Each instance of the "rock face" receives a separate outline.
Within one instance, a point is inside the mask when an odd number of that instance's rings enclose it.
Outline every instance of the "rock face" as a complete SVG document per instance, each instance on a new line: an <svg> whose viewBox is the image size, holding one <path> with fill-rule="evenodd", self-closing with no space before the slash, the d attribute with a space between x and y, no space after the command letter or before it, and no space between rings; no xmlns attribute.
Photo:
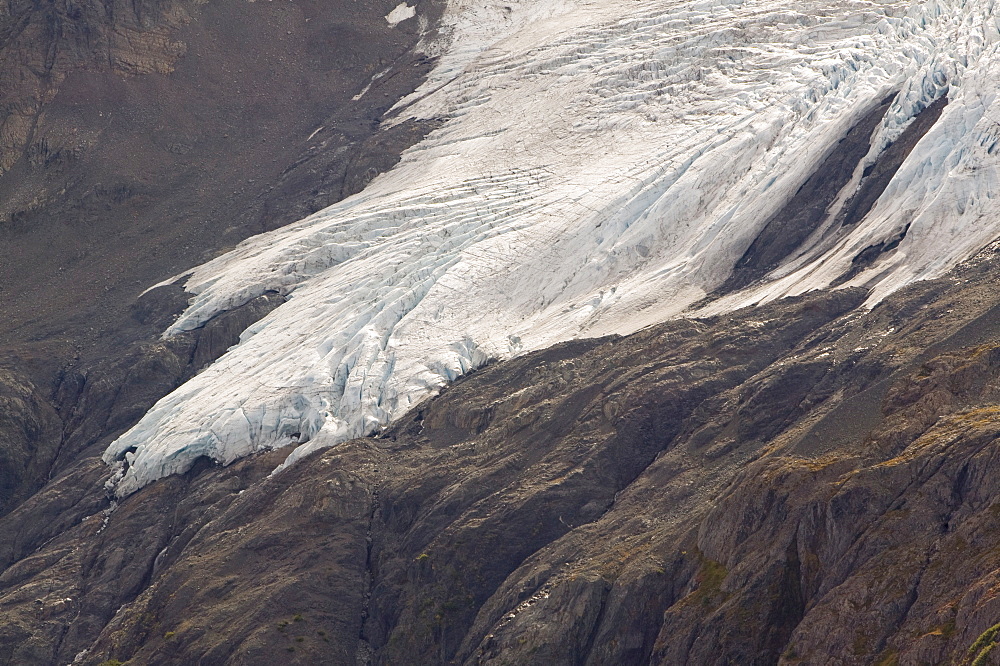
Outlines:
<svg viewBox="0 0 1000 666"><path fill-rule="evenodd" d="M101 663L110 658L144 664L332 663L847 664L992 663L997 607L994 552L1000 546L994 485L1000 429L1000 300L995 291L995 249L990 249L945 279L915 284L868 313L855 309L866 294L857 289L820 293L709 319L672 321L626 337L571 342L477 371L375 438L350 441L269 476L284 451L267 453L220 468L207 461L187 474L157 482L113 506L101 491L108 474L91 448L0 521L4 547L0 610L8 663Z"/></svg>
<svg viewBox="0 0 1000 666"><path fill-rule="evenodd" d="M0 7L0 234L0 281L4 302L0 341L13 342L66 332L84 345L121 320L124 309L148 286L185 270L252 234L277 226L339 199L394 163L400 151L421 137L419 126L374 138L385 111L422 81L432 62L413 51L421 32L416 17L393 26L383 18L395 5L388 0L360 3L213 1L68 2L61 0L29 0ZM439 1L416 2L421 20L431 31L442 9Z"/></svg>
<svg viewBox="0 0 1000 666"><path fill-rule="evenodd" d="M431 64L416 52L418 21L386 22L396 2L343 3L185 2L81 3L38 0L0 7L0 297L0 662L11 664L488 664L987 664L1000 662L999 570L1000 302L996 246L941 279L910 285L870 311L857 309L868 295L858 288L815 293L721 316L671 321L627 336L575 341L480 369L374 437L346 442L271 475L287 451L260 453L223 468L207 460L115 502L105 490L111 471L98 456L163 395L214 360L283 299L270 292L166 342L158 337L188 299L176 284L143 291L253 232L283 224L359 190L437 123L430 121L377 130L385 111L420 82ZM941 108L931 106L870 173L850 211L863 211ZM765 238L743 263L740 284L753 280L787 252ZM798 243L786 230L817 212L805 208L777 218L765 235ZM807 199L823 202L848 167L830 166ZM870 127L831 159L851 166L866 149ZM417 1L416 10L431 30L441 4ZM899 241L890 240L859 255L859 266Z"/></svg>

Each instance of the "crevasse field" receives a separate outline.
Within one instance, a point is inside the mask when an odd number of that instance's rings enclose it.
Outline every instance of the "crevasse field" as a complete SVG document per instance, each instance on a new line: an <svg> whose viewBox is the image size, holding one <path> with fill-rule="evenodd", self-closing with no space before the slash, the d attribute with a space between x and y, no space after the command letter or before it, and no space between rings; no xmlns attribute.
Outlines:
<svg viewBox="0 0 1000 666"><path fill-rule="evenodd" d="M908 157L868 217L850 228L823 224L792 259L759 283L715 301L700 313L716 312L824 287L848 271L860 250L908 231L898 249L845 284L872 287L871 304L913 280L938 276L1000 235L998 164L1000 153L998 8L992 1L870 2L832 0L790 3L769 0L680 2L675 0L452 0L442 33L421 47L441 60L425 86L399 104L395 123L412 117L445 119L445 123L362 192L290 226L250 239L231 252L196 269L185 284L196 298L164 336L190 329L271 289L288 295L290 300L245 332L238 346L154 406L137 425L108 447L104 460L119 467L112 482L121 497L158 478L188 469L199 455L227 463L257 450L294 445L286 465L312 451L375 431L462 374L484 363L578 337L628 332L683 313L719 285L768 220L792 195L854 123L890 94L896 97L852 183L919 111L944 94L950 99L940 119ZM390 26L413 17L405 2L386 18Z"/></svg>

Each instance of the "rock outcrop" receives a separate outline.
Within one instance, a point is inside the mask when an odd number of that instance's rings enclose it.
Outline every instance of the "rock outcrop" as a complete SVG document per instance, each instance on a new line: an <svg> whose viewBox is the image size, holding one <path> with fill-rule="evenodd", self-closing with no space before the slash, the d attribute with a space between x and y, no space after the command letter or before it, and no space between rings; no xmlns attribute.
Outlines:
<svg viewBox="0 0 1000 666"><path fill-rule="evenodd" d="M378 436L334 447L270 476L283 451L260 454L222 469L207 461L187 474L150 485L116 506L101 491L109 472L87 451L0 522L6 546L0 593L7 659L15 663L101 663L110 658L144 664L331 663L536 663L845 664L990 663L996 620L996 448L1000 424L1000 301L993 288L996 272L993 248L942 280L915 284L869 312L858 312L862 289L820 293L708 319L669 322L626 337L576 341L485 368L463 379Z"/></svg>

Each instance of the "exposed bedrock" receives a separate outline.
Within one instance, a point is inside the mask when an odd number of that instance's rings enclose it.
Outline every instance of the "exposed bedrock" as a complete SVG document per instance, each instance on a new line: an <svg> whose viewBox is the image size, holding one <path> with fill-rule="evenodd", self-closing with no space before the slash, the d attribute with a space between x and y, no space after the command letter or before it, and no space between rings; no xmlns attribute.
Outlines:
<svg viewBox="0 0 1000 666"><path fill-rule="evenodd" d="M391 26L384 17L398 2L353 3L153 0L130 3L31 0L0 9L0 234L0 291L4 298L0 345L67 335L83 346L96 342L126 318L128 305L146 288L207 260L251 235L301 217L352 192L396 162L400 152L422 137L427 127L410 125L376 137L385 112L424 80L434 61L414 51L423 26L432 33L444 5L438 0L415 2L418 17Z"/></svg>
<svg viewBox="0 0 1000 666"><path fill-rule="evenodd" d="M894 96L890 96L877 105L852 127L783 207L773 215L737 262L732 273L718 291L724 293L738 290L760 279L805 249L804 244L832 217L833 225L827 234L836 234L839 228L857 224L869 213L915 145L937 121L949 100L943 95L918 113L898 138L883 149L874 162L864 169L859 182L852 181L855 170L870 151L874 133L893 102ZM873 263L878 256L895 248L906 234L904 229L898 238L887 240L862 252L856 259L850 271L838 279L837 284L845 283ZM853 182L854 191L836 208L836 204L847 186Z"/></svg>
<svg viewBox="0 0 1000 666"><path fill-rule="evenodd" d="M148 664L332 663L786 664L948 663L991 649L998 602L992 554L1000 545L994 484L1000 417L1000 306L992 248L942 280L916 283L869 312L858 312L862 289L817 293L709 319L672 321L626 337L571 342L486 368L467 376L381 434L322 451L271 477L282 450L251 457L221 469L207 460L188 473L153 483L112 508L102 491L107 469L89 456L60 470L40 492L0 521L5 547L0 595L7 658L17 663L65 663L87 648L79 663L98 664L110 658Z"/></svg>
<svg viewBox="0 0 1000 666"><path fill-rule="evenodd" d="M0 368L0 506L8 506L21 500L44 480L49 468L57 453L61 432L61 422L56 412L46 398L28 378L13 370Z"/></svg>

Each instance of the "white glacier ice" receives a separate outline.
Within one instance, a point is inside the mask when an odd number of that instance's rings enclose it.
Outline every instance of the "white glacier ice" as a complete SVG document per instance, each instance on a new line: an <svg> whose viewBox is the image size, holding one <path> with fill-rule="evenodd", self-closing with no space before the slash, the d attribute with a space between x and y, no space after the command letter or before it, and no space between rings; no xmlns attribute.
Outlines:
<svg viewBox="0 0 1000 666"><path fill-rule="evenodd" d="M185 286L196 297L165 335L196 328L214 315L274 289L290 300L245 332L238 346L154 406L138 424L107 448L105 461L129 460L116 491L123 496L158 478L185 470L202 454L225 464L255 451L297 443L287 461L377 429L467 371L486 362L575 337L629 332L680 313L724 282L735 263L760 231L858 119L889 94L898 93L858 174L928 103L945 94L951 100L937 123L911 153L869 215L859 225L815 234L794 258L756 285L717 300L702 311L719 311L826 286L845 273L860 250L910 229L897 249L848 283L871 286L873 302L912 280L938 276L1000 234L997 204L1000 126L997 6L984 0L918 2L817 0L789 4L770 0L452 0L437 40L421 46L441 60L425 85L398 105L400 119L437 117L446 121L364 191L290 226L256 237L194 271Z"/></svg>

